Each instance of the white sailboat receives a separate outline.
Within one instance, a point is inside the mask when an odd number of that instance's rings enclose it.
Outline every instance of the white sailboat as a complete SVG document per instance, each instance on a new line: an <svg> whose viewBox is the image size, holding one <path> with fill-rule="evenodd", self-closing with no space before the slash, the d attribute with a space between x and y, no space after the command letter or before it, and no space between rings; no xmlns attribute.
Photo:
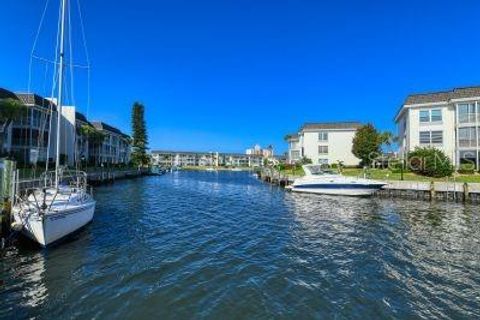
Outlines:
<svg viewBox="0 0 480 320"><path fill-rule="evenodd" d="M18 196L12 210L15 228L21 228L23 233L44 247L74 232L89 223L93 218L96 203L91 193L88 192L87 183L87 176L85 172L64 170L60 165L61 120L62 114L65 63L64 58L66 13L68 0L61 0L60 7L60 42L58 56L58 88L56 100L57 110L56 151L55 171L45 172L42 176L43 186L27 190L26 189L23 196Z"/></svg>

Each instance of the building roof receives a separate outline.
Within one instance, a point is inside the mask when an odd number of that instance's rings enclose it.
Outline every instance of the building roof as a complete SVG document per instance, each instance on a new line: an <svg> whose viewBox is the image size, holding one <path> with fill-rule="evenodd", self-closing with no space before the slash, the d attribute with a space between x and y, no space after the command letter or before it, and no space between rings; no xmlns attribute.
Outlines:
<svg viewBox="0 0 480 320"><path fill-rule="evenodd" d="M290 134L287 134L284 139L287 141L298 140L299 140L299 137L298 133L294 133Z"/></svg>
<svg viewBox="0 0 480 320"><path fill-rule="evenodd" d="M453 99L471 98L476 97L480 97L480 86L474 86L470 87L454 88L452 90L426 93L412 94L407 97L403 105L423 104L427 103L446 102Z"/></svg>
<svg viewBox="0 0 480 320"><path fill-rule="evenodd" d="M78 120L85 123L89 125L92 125L87 119L85 115L81 113L76 111L75 113L75 117L77 121Z"/></svg>
<svg viewBox="0 0 480 320"><path fill-rule="evenodd" d="M6 89L2 88L0 88L0 99L6 99L10 98L13 99L17 99L17 96L12 92Z"/></svg>
<svg viewBox="0 0 480 320"><path fill-rule="evenodd" d="M359 122L355 121L344 121L340 122L328 122L310 123L306 123L302 126L301 130L318 129L357 129L361 127L363 125Z"/></svg>
<svg viewBox="0 0 480 320"><path fill-rule="evenodd" d="M15 93L16 97L26 105L34 105L40 107L48 108L53 105L55 111L56 109L56 104L49 100L37 94L33 93Z"/></svg>
<svg viewBox="0 0 480 320"><path fill-rule="evenodd" d="M447 103L452 100L459 99L471 98L480 97L480 86L472 86L466 87L454 88L450 90L426 93L411 94L405 99L404 104L400 106L398 110L394 119L397 122L405 109L404 107L408 105L426 104L443 103Z"/></svg>
<svg viewBox="0 0 480 320"><path fill-rule="evenodd" d="M123 134L120 130L103 122L99 122L95 121L91 123L96 129L101 130L108 131L121 135Z"/></svg>

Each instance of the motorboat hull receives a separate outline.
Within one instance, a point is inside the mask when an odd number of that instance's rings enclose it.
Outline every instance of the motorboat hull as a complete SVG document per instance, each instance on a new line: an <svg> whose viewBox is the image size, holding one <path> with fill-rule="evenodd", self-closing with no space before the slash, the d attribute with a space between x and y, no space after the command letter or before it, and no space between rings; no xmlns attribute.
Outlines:
<svg viewBox="0 0 480 320"><path fill-rule="evenodd" d="M382 188L383 184L375 185L353 185L331 184L325 184L323 185L307 185L291 186L290 190L294 192L305 193L320 194L331 195L354 196L369 196L373 195L376 191Z"/></svg>
<svg viewBox="0 0 480 320"><path fill-rule="evenodd" d="M36 242L45 247L54 242L61 239L86 225L92 221L95 209L95 201L90 201L90 202L74 206L65 210L54 211L50 211L43 215L32 215L22 222L22 218L19 214L14 215L17 222L23 224L22 233Z"/></svg>

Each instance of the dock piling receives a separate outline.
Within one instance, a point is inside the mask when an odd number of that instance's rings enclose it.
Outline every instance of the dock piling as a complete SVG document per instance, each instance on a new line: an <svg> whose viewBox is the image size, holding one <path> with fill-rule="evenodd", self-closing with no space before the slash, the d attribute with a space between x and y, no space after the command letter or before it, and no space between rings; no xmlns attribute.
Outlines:
<svg viewBox="0 0 480 320"><path fill-rule="evenodd" d="M469 200L469 187L468 183L464 183L463 188L463 202L468 202Z"/></svg>
<svg viewBox="0 0 480 320"><path fill-rule="evenodd" d="M429 192L430 196L430 201L433 201L435 198L435 185L433 181L431 181L430 186Z"/></svg>

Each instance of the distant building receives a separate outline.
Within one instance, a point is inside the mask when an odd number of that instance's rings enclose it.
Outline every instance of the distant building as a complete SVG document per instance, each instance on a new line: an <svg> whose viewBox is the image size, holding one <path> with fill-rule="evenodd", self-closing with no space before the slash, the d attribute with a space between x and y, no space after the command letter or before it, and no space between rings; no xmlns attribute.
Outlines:
<svg viewBox="0 0 480 320"><path fill-rule="evenodd" d="M214 167L222 166L249 167L262 166L263 162L262 163L263 157L260 155L249 155L238 153L201 152L189 151L168 151L156 150L151 152L153 164L163 167L169 167L173 166L184 167L207 166L216 166Z"/></svg>
<svg viewBox="0 0 480 320"><path fill-rule="evenodd" d="M261 146L257 144L252 148L246 149L245 155L250 155L261 156L265 158L270 158L274 156L274 150L272 145L270 145L266 148L265 149L261 148Z"/></svg>
<svg viewBox="0 0 480 320"><path fill-rule="evenodd" d="M298 133L287 135L286 140L288 144L287 162L292 164L300 160L305 157L311 160L315 164L333 164L342 161L344 165L351 166L359 165L360 160L353 155L352 151L353 139L357 130L362 124L358 122L326 122L324 123L307 123L302 126Z"/></svg>
<svg viewBox="0 0 480 320"><path fill-rule="evenodd" d="M408 96L395 117L399 139L400 155L405 156L407 152L411 151L417 147L435 147L444 151L451 159L455 166L467 161L475 163L477 169L480 168L480 85L475 87L455 88L451 90L437 92L414 94Z"/></svg>

